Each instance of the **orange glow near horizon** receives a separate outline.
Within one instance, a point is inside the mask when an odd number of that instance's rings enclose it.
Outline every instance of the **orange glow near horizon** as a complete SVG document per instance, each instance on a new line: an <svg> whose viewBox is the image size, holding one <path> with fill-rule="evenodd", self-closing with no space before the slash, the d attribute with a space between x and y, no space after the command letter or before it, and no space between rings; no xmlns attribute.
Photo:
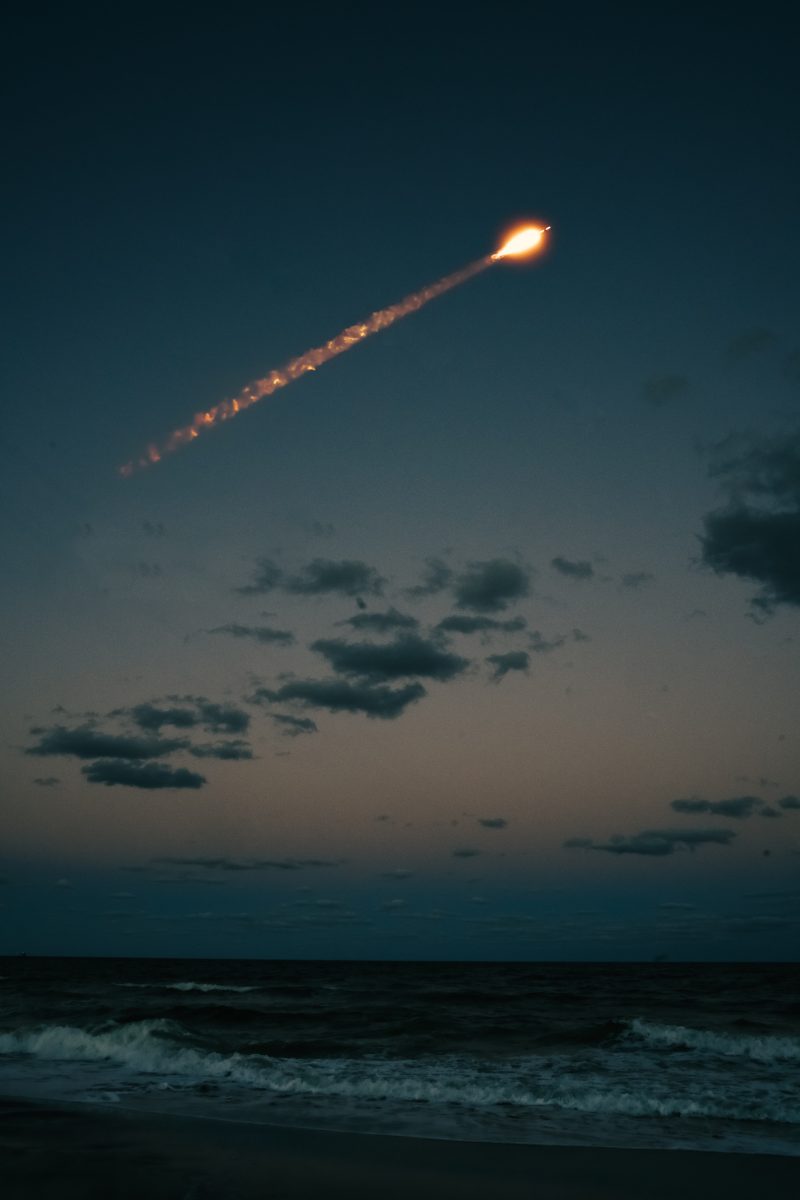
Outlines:
<svg viewBox="0 0 800 1200"><path fill-rule="evenodd" d="M543 227L539 226L527 226L515 231L500 248L490 257L495 261L511 256L519 256L526 255L541 248L545 233L550 230L550 226Z"/></svg>

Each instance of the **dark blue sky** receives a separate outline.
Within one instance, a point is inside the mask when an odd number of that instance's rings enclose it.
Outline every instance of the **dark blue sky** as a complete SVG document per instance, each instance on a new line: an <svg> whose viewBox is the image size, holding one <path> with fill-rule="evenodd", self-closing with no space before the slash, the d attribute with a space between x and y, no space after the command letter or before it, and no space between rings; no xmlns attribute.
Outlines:
<svg viewBox="0 0 800 1200"><path fill-rule="evenodd" d="M297 6L289 13L144 14L139 10L16 13L6 36L4 419L0 441L6 683L0 714L5 802L0 899L9 922L0 951L436 957L789 957L797 948L800 761L795 730L800 572L798 24L788 5L750 11L577 5L540 14L513 4L447 9ZM121 481L117 467L203 410L371 312L493 250L509 225L530 218L554 225L547 251L526 265L503 263L140 475Z"/></svg>

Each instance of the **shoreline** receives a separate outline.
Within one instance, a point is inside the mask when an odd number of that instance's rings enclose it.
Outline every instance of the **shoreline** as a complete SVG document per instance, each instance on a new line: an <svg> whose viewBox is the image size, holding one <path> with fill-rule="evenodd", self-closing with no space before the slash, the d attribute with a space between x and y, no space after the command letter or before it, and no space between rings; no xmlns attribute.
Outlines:
<svg viewBox="0 0 800 1200"><path fill-rule="evenodd" d="M0 1172L3 1200L140 1200L256 1200L402 1200L428 1200L609 1200L675 1200L750 1200L767 1187L771 1200L789 1200L800 1194L800 1158L710 1151L621 1149L479 1142L458 1142L380 1134L344 1133L245 1123L210 1117L155 1116L126 1109L116 1110L0 1097Z"/></svg>

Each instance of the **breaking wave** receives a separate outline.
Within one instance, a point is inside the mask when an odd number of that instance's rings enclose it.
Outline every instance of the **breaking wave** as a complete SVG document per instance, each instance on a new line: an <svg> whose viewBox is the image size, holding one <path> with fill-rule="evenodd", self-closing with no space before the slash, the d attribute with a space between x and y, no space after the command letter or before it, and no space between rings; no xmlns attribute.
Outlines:
<svg viewBox="0 0 800 1200"><path fill-rule="evenodd" d="M106 1062L110 1067L125 1068L124 1086L190 1088L212 1084L257 1090L278 1097L346 1098L353 1101L423 1102L485 1110L503 1106L532 1111L558 1110L611 1116L710 1118L800 1124L800 1106L763 1081L743 1088L740 1081L717 1080L689 1090L672 1084L663 1072L640 1074L637 1081L616 1079L599 1069L578 1077L565 1072L552 1058L531 1056L491 1065L456 1055L410 1059L390 1059L374 1056L357 1060L276 1058L261 1054L223 1053L191 1047L186 1031L176 1022L157 1018L94 1031L60 1025L0 1035L0 1054L31 1055L48 1061ZM672 1031L672 1045L688 1044L686 1038L702 1032L632 1021L632 1034L662 1044ZM725 1045L743 1042L792 1043L792 1039L771 1038L741 1039L726 1035L705 1034ZM741 1052L755 1056L753 1047Z"/></svg>
<svg viewBox="0 0 800 1200"><path fill-rule="evenodd" d="M716 1032L675 1025L661 1025L636 1018L626 1023L628 1035L641 1040L654 1048L684 1049L709 1052L715 1055L745 1057L761 1062L771 1062L800 1060L800 1038L788 1036L770 1035L742 1035Z"/></svg>

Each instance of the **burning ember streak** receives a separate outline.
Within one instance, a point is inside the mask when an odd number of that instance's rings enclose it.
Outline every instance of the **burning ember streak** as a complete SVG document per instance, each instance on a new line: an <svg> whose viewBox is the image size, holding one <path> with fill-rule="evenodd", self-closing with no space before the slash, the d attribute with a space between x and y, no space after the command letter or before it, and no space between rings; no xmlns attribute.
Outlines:
<svg viewBox="0 0 800 1200"><path fill-rule="evenodd" d="M195 439L205 430L230 419L259 401L363 341L367 337L388 327L398 320L416 311L429 302L488 268L496 261L507 256L526 254L539 247L546 231L538 227L530 227L517 232L496 253L478 260L405 298L396 304L375 312L364 321L350 326L328 342L305 353L243 388L239 394L195 415L190 423L173 431L161 444L150 444L142 456L119 467L119 474L126 477L159 461L163 457Z"/></svg>

